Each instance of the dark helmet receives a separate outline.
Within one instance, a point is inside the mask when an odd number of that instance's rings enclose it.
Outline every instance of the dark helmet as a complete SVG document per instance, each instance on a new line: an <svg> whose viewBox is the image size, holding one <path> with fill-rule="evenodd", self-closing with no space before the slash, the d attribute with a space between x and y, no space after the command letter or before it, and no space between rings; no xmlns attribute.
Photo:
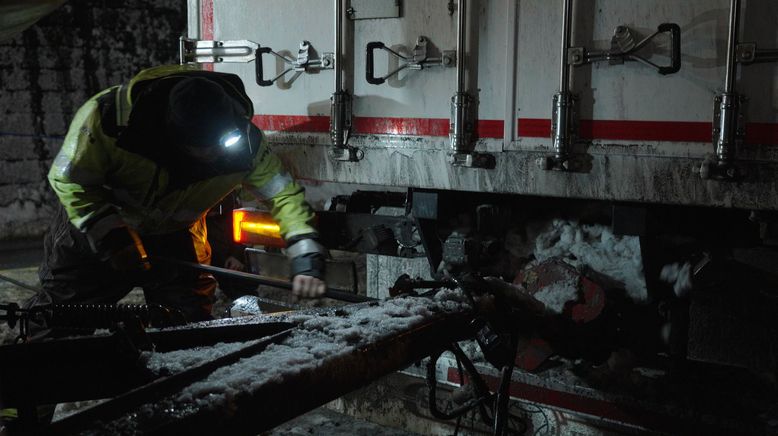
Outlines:
<svg viewBox="0 0 778 436"><path fill-rule="evenodd" d="M204 161L212 161L222 157L247 137L248 118L240 116L239 104L225 92L222 86L211 80L201 77L188 77L173 86L169 94L166 127L169 137L179 145L186 154Z"/></svg>

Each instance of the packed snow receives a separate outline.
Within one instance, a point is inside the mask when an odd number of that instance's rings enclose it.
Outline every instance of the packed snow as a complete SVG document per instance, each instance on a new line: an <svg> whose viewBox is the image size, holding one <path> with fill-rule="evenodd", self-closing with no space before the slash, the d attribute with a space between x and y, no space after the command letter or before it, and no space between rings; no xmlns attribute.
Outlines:
<svg viewBox="0 0 778 436"><path fill-rule="evenodd" d="M252 392L268 382L282 382L286 378L318 366L321 360L350 352L359 347L408 329L439 313L461 311L466 307L465 297L460 292L445 290L438 293L433 300L427 301L416 298L401 298L389 300L375 305L358 306L349 314L349 306L339 310L342 316L323 316L319 314L302 314L289 316L289 320L298 324L298 328L287 338L279 344L272 344L259 355L242 360L234 365L221 368L210 375L207 379L189 386L181 392L177 400L192 403L199 407L208 407L225 403L240 392Z"/></svg>
<svg viewBox="0 0 778 436"><path fill-rule="evenodd" d="M597 224L589 225L572 221L556 219L552 221L545 231L541 232L535 240L534 256L539 262L554 257L560 257L566 262L578 268L585 266L621 282L630 298L636 302L647 301L647 290L642 265L639 238L632 236L617 236L606 226ZM568 286L562 286L556 290L566 294L570 292ZM556 308L558 302L555 298L548 301ZM534 297L539 298L538 293Z"/></svg>
<svg viewBox="0 0 778 436"><path fill-rule="evenodd" d="M200 347L190 349L178 350L162 353L156 353L148 352L144 353L142 357L145 361L145 366L155 374L159 375L180 372L188 368L214 360L222 356L236 351L259 341L259 339L254 341L234 343L220 343L212 346Z"/></svg>
<svg viewBox="0 0 778 436"><path fill-rule="evenodd" d="M534 294L533 297L545 305L547 310L556 314L562 314L565 304L569 301L576 301L578 298L578 277L571 277L568 280L557 282L543 288Z"/></svg>

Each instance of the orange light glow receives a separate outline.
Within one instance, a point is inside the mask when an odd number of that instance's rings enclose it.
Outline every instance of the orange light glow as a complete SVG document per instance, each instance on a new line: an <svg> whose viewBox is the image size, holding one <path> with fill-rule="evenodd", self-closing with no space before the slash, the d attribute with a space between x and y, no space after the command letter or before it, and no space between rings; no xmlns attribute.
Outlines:
<svg viewBox="0 0 778 436"><path fill-rule="evenodd" d="M246 212L242 210L233 210L233 237L235 242L242 242L242 225L246 215Z"/></svg>
<svg viewBox="0 0 778 436"><path fill-rule="evenodd" d="M270 237L279 238L281 237L280 232L280 227L277 223L273 222L258 222L244 221L240 223L240 230L244 230L248 232Z"/></svg>
<svg viewBox="0 0 778 436"><path fill-rule="evenodd" d="M238 243L261 245L275 247L285 247L285 242L281 236L279 224L273 219L269 212L248 208L238 209L233 211L233 240Z"/></svg>

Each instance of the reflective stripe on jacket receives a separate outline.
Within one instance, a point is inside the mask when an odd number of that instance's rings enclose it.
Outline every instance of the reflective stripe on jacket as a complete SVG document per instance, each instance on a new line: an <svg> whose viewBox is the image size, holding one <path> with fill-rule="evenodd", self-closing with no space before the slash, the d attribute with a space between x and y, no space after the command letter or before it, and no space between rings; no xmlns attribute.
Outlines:
<svg viewBox="0 0 778 436"><path fill-rule="evenodd" d="M48 176L51 185L65 208L72 223L84 232L103 216L118 214L124 222L145 234L161 234L188 227L201 217L223 197L235 188L242 185L261 199L270 202L272 215L280 223L282 236L287 239L297 235L315 233L312 223L314 215L304 198L304 190L285 172L279 159L270 151L264 133L250 170L218 175L180 187L171 182L169 172L155 161L117 146L117 140L104 131L98 99L114 91L116 96L116 115L118 122L126 124L132 109L132 88L142 82L194 70L188 66L164 66L141 71L127 86L110 88L89 99L78 111L71 124L62 147L54 161Z"/></svg>

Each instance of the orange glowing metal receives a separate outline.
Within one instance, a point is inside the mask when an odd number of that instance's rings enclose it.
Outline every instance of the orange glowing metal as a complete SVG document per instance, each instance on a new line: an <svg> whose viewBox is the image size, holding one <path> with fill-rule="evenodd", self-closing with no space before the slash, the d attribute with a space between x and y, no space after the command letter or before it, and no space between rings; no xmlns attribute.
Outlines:
<svg viewBox="0 0 778 436"><path fill-rule="evenodd" d="M242 225L245 218L246 212L241 210L233 210L233 237L235 242L242 242Z"/></svg>
<svg viewBox="0 0 778 436"><path fill-rule="evenodd" d="M233 237L234 241L240 243L262 245L276 247L284 247L285 243L280 234L280 226L272 217L268 212L248 208L233 210Z"/></svg>
<svg viewBox="0 0 778 436"><path fill-rule="evenodd" d="M279 238L281 237L280 232L280 226L274 222L270 223L264 222L256 222L244 221L240 223L240 230L244 230L248 232L259 234L265 236Z"/></svg>

